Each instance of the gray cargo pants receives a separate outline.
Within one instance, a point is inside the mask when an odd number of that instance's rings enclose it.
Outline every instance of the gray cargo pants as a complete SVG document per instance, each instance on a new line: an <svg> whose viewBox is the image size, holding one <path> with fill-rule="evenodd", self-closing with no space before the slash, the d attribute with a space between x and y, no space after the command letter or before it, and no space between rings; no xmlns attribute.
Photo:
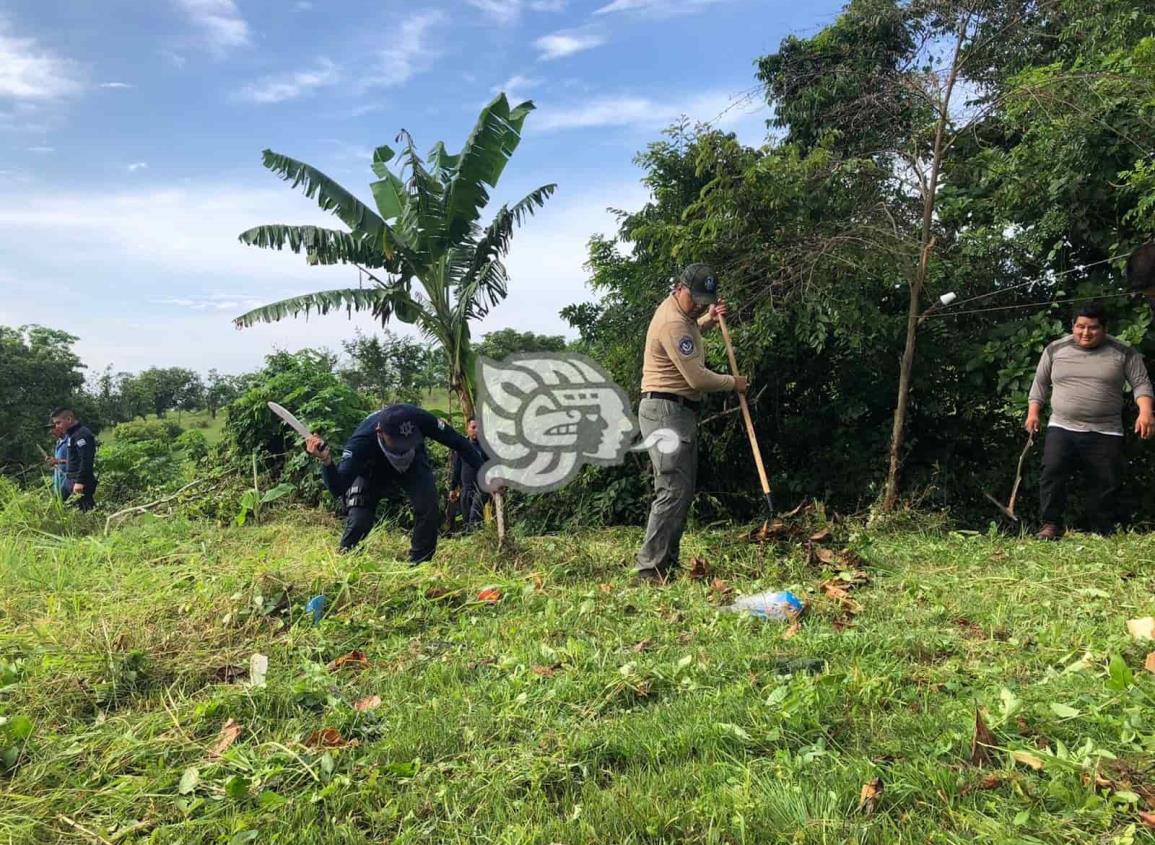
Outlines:
<svg viewBox="0 0 1155 845"><path fill-rule="evenodd" d="M671 429L679 438L679 448L671 454L663 454L656 445L648 450L654 470L655 497L651 507L645 538L637 557L637 570L655 569L666 571L677 567L680 543L695 491L697 462L697 414L678 403L663 399L643 398L639 406L639 420L643 439L659 428Z"/></svg>

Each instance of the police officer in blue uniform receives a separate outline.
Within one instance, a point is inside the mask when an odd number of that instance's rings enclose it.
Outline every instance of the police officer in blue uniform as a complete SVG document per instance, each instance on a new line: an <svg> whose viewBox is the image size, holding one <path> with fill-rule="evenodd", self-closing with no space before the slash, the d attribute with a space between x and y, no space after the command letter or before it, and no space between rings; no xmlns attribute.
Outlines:
<svg viewBox="0 0 1155 845"><path fill-rule="evenodd" d="M76 495L75 507L82 511L89 511L95 507L94 494L97 484L94 468L97 441L91 430L79 422L74 411L65 407L57 407L50 414L50 427L63 439L62 450L64 457L64 477L60 490L63 500Z"/></svg>
<svg viewBox="0 0 1155 845"><path fill-rule="evenodd" d="M482 524L484 508L488 495L479 487L477 469L463 460L460 455L454 455L450 486L450 502L460 501L465 533L475 530ZM479 452L483 461L487 458L479 443L479 431L477 419L471 417L468 422L466 432L469 440Z"/></svg>
<svg viewBox="0 0 1155 845"><path fill-rule="evenodd" d="M306 440L306 451L323 462L322 477L326 488L335 496L344 496L348 514L340 545L342 551L352 550L372 529L378 502L385 493L398 488L404 491L414 512L415 520L411 541L410 562L415 564L430 560L435 552L440 519L437 490L425 443L428 437L454 450L460 458L476 470L484 461L473 444L438 417L412 404L389 405L365 419L345 445L339 463L335 463L327 446L315 435Z"/></svg>

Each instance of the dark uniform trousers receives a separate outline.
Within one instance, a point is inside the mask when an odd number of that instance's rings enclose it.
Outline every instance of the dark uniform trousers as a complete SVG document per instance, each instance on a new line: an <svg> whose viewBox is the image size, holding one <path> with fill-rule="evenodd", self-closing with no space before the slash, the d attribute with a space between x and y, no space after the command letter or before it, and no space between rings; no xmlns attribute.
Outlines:
<svg viewBox="0 0 1155 845"><path fill-rule="evenodd" d="M1124 437L1092 432L1076 432L1052 426L1046 430L1040 491L1042 521L1063 527L1067 502L1069 480L1076 469L1081 465L1088 482L1087 510L1092 530L1102 533L1109 533L1114 530L1118 517L1116 500L1121 481Z"/></svg>
<svg viewBox="0 0 1155 845"><path fill-rule="evenodd" d="M355 547L373 528L377 507L382 497L399 488L404 492L414 513L415 521L411 536L410 561L416 563L427 561L433 557L436 548L440 518L435 478L424 450L420 450L407 470L400 473L392 468L370 476L357 476L344 496L347 512L346 526L339 545L345 551Z"/></svg>

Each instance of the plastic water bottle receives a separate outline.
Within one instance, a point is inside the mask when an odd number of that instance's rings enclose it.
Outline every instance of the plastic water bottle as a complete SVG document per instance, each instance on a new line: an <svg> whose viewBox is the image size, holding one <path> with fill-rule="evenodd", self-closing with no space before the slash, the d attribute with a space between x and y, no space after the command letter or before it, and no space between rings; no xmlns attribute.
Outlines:
<svg viewBox="0 0 1155 845"><path fill-rule="evenodd" d="M747 612L764 619L781 622L790 622L797 618L805 608L804 602L790 591L769 591L753 595L740 597L731 605L722 609L732 612Z"/></svg>

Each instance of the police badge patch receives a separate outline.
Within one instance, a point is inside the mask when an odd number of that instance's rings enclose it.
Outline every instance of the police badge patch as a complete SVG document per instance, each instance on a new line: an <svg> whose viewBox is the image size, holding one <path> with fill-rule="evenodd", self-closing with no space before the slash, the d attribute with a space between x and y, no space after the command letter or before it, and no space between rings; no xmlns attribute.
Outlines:
<svg viewBox="0 0 1155 845"><path fill-rule="evenodd" d="M693 354L695 346L693 338L688 335L682 337L678 343L678 349L682 355L687 356Z"/></svg>

